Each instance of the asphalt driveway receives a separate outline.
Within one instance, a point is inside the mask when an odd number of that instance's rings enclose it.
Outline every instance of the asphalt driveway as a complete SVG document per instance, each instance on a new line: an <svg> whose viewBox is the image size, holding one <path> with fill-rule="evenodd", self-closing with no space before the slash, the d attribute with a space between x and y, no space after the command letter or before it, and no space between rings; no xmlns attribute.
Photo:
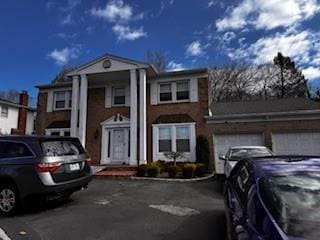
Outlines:
<svg viewBox="0 0 320 240"><path fill-rule="evenodd" d="M225 225L224 206L221 194L221 184L211 179L199 182L186 182L182 183L133 180L113 180L97 179L92 182L87 190L76 193L68 201L42 206L35 206L30 210L24 212L13 218L0 217L0 239L6 236L11 240L20 239L57 239L61 240L66 239L99 239L107 240L112 239L117 240L128 239L151 240L155 239L172 240L188 240L225 239Z"/></svg>

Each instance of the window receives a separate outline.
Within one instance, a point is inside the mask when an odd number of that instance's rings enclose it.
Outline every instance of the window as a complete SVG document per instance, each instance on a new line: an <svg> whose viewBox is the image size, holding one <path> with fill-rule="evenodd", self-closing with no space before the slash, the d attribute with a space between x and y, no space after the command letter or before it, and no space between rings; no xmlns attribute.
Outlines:
<svg viewBox="0 0 320 240"><path fill-rule="evenodd" d="M190 131L188 126L177 126L176 129L176 144L177 152L190 152Z"/></svg>
<svg viewBox="0 0 320 240"><path fill-rule="evenodd" d="M172 101L172 87L171 83L168 83L164 84L160 84L160 101Z"/></svg>
<svg viewBox="0 0 320 240"><path fill-rule="evenodd" d="M60 129L46 129L46 135L53 136L68 136L72 135L70 133L70 129L68 128L62 128Z"/></svg>
<svg viewBox="0 0 320 240"><path fill-rule="evenodd" d="M176 95L177 100L189 100L189 82L187 81L179 81L181 82L177 82L176 87L177 85L177 93L176 91L177 97Z"/></svg>
<svg viewBox="0 0 320 240"><path fill-rule="evenodd" d="M3 117L7 118L8 116L8 107L6 106L1 106L1 117Z"/></svg>
<svg viewBox="0 0 320 240"><path fill-rule="evenodd" d="M189 80L183 80L181 81L165 83L160 83L159 86L159 101L162 102L166 102L171 101L173 102L190 100L189 99L190 92L189 87Z"/></svg>
<svg viewBox="0 0 320 240"><path fill-rule="evenodd" d="M125 105L126 97L125 91L125 87L114 87L113 90L113 105Z"/></svg>
<svg viewBox="0 0 320 240"><path fill-rule="evenodd" d="M59 91L54 93L54 109L70 109L72 106L72 91Z"/></svg>
<svg viewBox="0 0 320 240"><path fill-rule="evenodd" d="M24 144L23 143L9 142L3 143L5 142L0 142L0 159L3 158L10 158L25 157L29 157L33 156L33 155L29 148Z"/></svg>
<svg viewBox="0 0 320 240"><path fill-rule="evenodd" d="M170 152L171 150L171 136L172 138L171 131L171 127L160 127L159 130L159 152Z"/></svg>

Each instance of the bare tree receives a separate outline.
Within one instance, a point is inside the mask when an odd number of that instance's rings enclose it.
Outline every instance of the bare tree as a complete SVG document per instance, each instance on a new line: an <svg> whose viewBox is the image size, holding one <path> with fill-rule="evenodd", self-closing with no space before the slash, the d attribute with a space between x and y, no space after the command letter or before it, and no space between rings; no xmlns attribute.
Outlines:
<svg viewBox="0 0 320 240"><path fill-rule="evenodd" d="M65 75L69 72L75 69L76 68L78 67L74 66L72 67L63 67L60 71L54 78L51 82L54 83L56 83L68 81L68 77Z"/></svg>
<svg viewBox="0 0 320 240"><path fill-rule="evenodd" d="M165 72L168 64L168 61L166 56L163 52L159 51L154 51L148 50L146 53L146 61L150 64L154 66L159 72Z"/></svg>
<svg viewBox="0 0 320 240"><path fill-rule="evenodd" d="M19 91L18 91L14 89L10 89L5 91L0 91L0 98L3 99L11 101L18 103L19 101Z"/></svg>

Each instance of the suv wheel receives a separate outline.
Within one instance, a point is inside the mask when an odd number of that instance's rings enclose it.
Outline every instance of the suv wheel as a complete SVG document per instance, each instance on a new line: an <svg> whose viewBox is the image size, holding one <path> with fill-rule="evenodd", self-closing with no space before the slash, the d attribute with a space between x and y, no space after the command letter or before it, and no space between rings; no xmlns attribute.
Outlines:
<svg viewBox="0 0 320 240"><path fill-rule="evenodd" d="M11 184L3 184L5 185L0 185L0 214L5 215L11 215L15 213L18 207L18 191L17 191L15 186Z"/></svg>

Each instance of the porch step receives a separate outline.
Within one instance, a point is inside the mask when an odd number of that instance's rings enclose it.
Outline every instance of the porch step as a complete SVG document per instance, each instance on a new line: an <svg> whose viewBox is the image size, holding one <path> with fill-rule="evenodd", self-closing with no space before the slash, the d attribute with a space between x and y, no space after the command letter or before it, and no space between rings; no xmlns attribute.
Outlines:
<svg viewBox="0 0 320 240"><path fill-rule="evenodd" d="M99 169L101 167L103 167L103 170L95 173L94 175L95 177L108 178L127 178L133 176L135 176L137 172L137 167L135 167L127 165L99 165Z"/></svg>
<svg viewBox="0 0 320 240"><path fill-rule="evenodd" d="M133 166L125 165L100 165L98 166L104 167L103 171L125 171L123 172L130 171L137 171L138 168Z"/></svg>
<svg viewBox="0 0 320 240"><path fill-rule="evenodd" d="M136 171L118 171L114 170L110 171L104 170L103 171L95 173L94 175L95 177L104 178L126 178L137 175L136 174Z"/></svg>

